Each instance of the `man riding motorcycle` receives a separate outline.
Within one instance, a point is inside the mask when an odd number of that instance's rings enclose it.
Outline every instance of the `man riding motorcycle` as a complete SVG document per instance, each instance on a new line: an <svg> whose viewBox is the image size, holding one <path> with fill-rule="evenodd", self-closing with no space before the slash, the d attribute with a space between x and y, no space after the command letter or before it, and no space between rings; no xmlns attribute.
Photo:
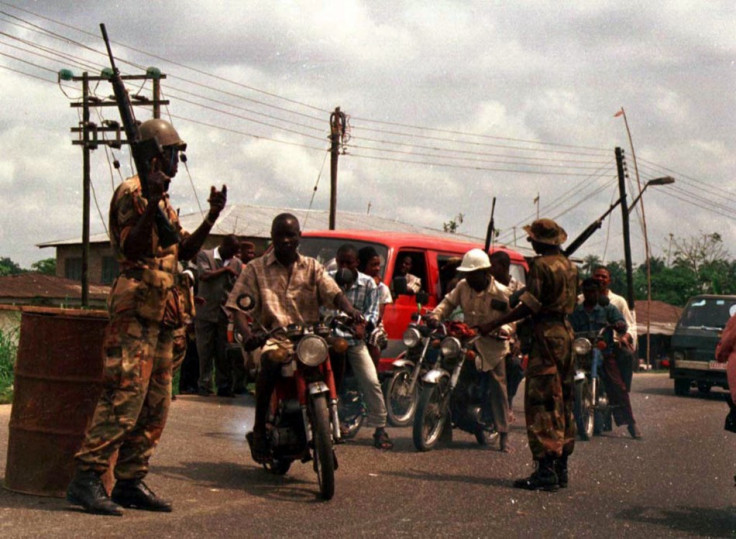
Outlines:
<svg viewBox="0 0 736 539"><path fill-rule="evenodd" d="M495 280L490 272L491 265L488 255L480 249L472 249L465 254L457 271L466 275L430 314L433 325L450 316L457 306L463 309L465 323L471 326L479 326L497 319L509 308L508 298L510 294L507 288ZM508 337L512 329L510 326L502 326L498 332L498 337L506 337L505 340L490 336L482 336L475 345L479 355L476 364L480 373L483 398L483 419L486 425L494 424L499 434L500 451L509 453L508 434L508 401L506 383L505 358L509 351Z"/></svg>
<svg viewBox="0 0 736 539"><path fill-rule="evenodd" d="M262 336L250 330L249 315L267 331L292 324L313 324L319 321L319 306L338 308L353 318L361 320L362 314L353 307L339 287L316 259L299 255L298 250L301 233L298 220L294 215L283 213L274 218L271 229L273 250L244 267L228 298L225 306L233 312L235 324L243 336L243 347L249 351L258 348L263 344ZM253 457L258 463L266 458L266 419L271 395L281 371L282 364L274 360L274 352L280 348L291 349L291 342L272 338L264 344L261 366L256 384L256 406L253 433Z"/></svg>

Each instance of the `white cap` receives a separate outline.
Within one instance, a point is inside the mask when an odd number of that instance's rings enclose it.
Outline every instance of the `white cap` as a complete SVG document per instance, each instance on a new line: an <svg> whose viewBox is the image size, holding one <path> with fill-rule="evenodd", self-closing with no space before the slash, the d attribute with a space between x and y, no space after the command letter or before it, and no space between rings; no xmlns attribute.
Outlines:
<svg viewBox="0 0 736 539"><path fill-rule="evenodd" d="M482 249L476 248L467 252L463 257L461 264L456 270L460 272L470 272L483 269L487 269L491 267L491 263L487 254Z"/></svg>

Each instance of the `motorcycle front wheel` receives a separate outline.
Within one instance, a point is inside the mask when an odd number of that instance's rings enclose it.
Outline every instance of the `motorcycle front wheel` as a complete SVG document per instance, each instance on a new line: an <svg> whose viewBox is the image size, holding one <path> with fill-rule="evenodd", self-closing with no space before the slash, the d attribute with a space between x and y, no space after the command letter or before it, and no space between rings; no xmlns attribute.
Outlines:
<svg viewBox="0 0 736 539"><path fill-rule="evenodd" d="M443 379L437 384L428 384L423 386L413 424L413 441L417 451L429 451L436 447L447 425L449 412L445 395L448 380Z"/></svg>
<svg viewBox="0 0 736 539"><path fill-rule="evenodd" d="M313 426L313 440L314 448L313 452L314 468L317 474L320 494L323 499L329 500L334 496L335 484L334 471L335 473L335 462L330 427L329 413L327 405L326 396L324 394L316 396L312 400Z"/></svg>
<svg viewBox="0 0 736 539"><path fill-rule="evenodd" d="M583 441L589 441L594 434L595 416L593 404L593 399L589 383L587 379L576 383L575 388L574 414L579 438Z"/></svg>
<svg viewBox="0 0 736 539"><path fill-rule="evenodd" d="M385 392L386 399L387 419L391 425L397 427L404 427L410 425L413 419L416 411L419 392L419 382L415 383L411 388L412 372L409 368L399 368L388 380Z"/></svg>

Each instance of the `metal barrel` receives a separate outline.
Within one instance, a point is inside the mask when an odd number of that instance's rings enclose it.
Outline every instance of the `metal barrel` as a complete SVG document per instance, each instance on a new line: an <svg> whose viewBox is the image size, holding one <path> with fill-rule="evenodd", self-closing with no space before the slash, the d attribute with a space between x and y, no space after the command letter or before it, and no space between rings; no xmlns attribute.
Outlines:
<svg viewBox="0 0 736 539"><path fill-rule="evenodd" d="M63 497L75 470L74 455L80 446L87 426L102 390L102 340L108 314L103 311L23 307L19 345L15 369L14 394L11 412L5 478L5 489L35 495Z"/></svg>

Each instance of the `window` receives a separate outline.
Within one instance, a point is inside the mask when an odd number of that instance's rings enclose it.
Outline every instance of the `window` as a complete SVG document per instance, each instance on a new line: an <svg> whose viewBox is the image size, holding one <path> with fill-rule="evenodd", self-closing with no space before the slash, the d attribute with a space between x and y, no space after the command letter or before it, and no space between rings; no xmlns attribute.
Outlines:
<svg viewBox="0 0 736 539"><path fill-rule="evenodd" d="M68 279L79 281L82 275L82 257L70 257L65 260L64 276Z"/></svg>
<svg viewBox="0 0 736 539"><path fill-rule="evenodd" d="M102 271L101 280L102 284L112 284L119 272L119 266L117 261L114 257L110 256L102 256Z"/></svg>

